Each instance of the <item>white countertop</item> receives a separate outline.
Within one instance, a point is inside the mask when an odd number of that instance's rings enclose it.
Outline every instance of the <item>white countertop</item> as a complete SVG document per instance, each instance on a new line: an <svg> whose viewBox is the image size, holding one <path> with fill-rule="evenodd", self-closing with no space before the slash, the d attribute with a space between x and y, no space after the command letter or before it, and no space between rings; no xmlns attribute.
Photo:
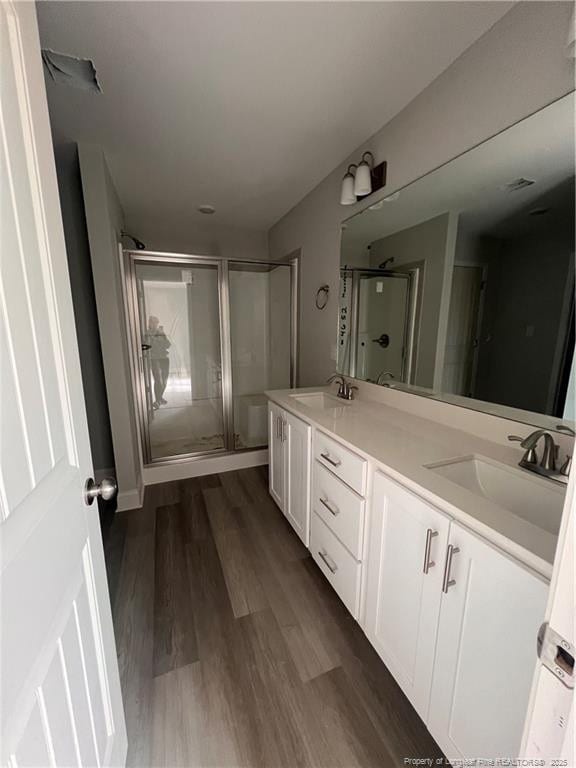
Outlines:
<svg viewBox="0 0 576 768"><path fill-rule="evenodd" d="M386 405L365 399L345 403L340 408L325 410L311 408L297 401L290 395L320 392L334 393L332 389L315 387L307 389L266 391L268 398L283 408L333 436L351 449L377 464L391 477L396 479L467 527L473 530L548 579L551 575L557 537L428 469L425 465L472 454L484 456L515 468L521 455L517 447L498 444Z"/></svg>

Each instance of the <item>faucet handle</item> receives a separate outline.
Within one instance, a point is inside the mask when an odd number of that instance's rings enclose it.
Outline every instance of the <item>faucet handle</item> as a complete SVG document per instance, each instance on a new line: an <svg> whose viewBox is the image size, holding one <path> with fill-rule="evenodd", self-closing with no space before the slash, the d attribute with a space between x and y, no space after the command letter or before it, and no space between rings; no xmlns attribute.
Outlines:
<svg viewBox="0 0 576 768"><path fill-rule="evenodd" d="M568 477L570 473L572 462L572 456L567 455L565 460L559 471L559 474L565 477Z"/></svg>
<svg viewBox="0 0 576 768"><path fill-rule="evenodd" d="M519 442L523 448L527 448L526 452L522 460L523 463L528 464L538 464L538 457L535 448L535 442L531 445L525 445L525 441L529 438L523 438L519 436L515 435L509 435L507 440L514 442Z"/></svg>
<svg viewBox="0 0 576 768"><path fill-rule="evenodd" d="M348 401L353 399L353 392L354 390L358 390L358 386L349 384L347 388L347 397Z"/></svg>
<svg viewBox="0 0 576 768"><path fill-rule="evenodd" d="M559 471L562 476L567 477L570 473L571 466L572 462L572 455L566 455L566 458ZM562 424L560 424L555 428L559 431L567 434L574 437L576 435L575 431L571 428Z"/></svg>

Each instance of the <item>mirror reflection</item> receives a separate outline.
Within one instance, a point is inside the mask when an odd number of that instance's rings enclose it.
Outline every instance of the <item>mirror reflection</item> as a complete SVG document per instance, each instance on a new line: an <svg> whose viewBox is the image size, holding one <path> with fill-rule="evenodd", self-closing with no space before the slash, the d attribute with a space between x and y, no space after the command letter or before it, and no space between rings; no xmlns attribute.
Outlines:
<svg viewBox="0 0 576 768"><path fill-rule="evenodd" d="M357 215L342 225L338 343L338 371L356 378L534 422L529 414L547 414L546 427L559 420L574 421L574 100L571 94Z"/></svg>

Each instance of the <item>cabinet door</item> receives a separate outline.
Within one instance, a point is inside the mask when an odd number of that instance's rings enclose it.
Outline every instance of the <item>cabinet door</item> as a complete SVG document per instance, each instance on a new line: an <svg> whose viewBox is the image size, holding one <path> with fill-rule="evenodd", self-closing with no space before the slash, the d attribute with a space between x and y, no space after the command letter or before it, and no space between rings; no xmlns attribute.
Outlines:
<svg viewBox="0 0 576 768"><path fill-rule="evenodd" d="M543 579L454 522L450 531L450 544L455 548L447 577L449 584L442 598L428 727L448 758L516 758L519 754L522 731L536 659L536 636L544 615L548 586Z"/></svg>
<svg viewBox="0 0 576 768"><path fill-rule="evenodd" d="M285 466L283 432L282 428L283 410L274 404L269 402L268 415L269 439L269 492L282 511L284 511L285 505L285 482L286 468Z"/></svg>
<svg viewBox="0 0 576 768"><path fill-rule="evenodd" d="M369 542L364 630L382 659L422 718L426 721L432 674L435 642L441 598L442 572L450 522L447 517L395 482L378 472L375 476L368 533Z"/></svg>
<svg viewBox="0 0 576 768"><path fill-rule="evenodd" d="M285 515L306 546L309 542L310 494L311 431L309 425L285 411L284 416L285 427L287 467L286 477L287 481Z"/></svg>

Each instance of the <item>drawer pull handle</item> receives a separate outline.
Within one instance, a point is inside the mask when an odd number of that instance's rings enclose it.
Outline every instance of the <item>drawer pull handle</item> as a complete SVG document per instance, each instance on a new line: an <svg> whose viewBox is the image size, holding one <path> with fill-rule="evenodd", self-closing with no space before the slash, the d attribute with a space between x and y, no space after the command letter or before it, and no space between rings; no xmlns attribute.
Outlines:
<svg viewBox="0 0 576 768"><path fill-rule="evenodd" d="M338 569L338 567L330 557L326 553L322 551L318 551L318 554L332 573L335 574Z"/></svg>
<svg viewBox="0 0 576 768"><path fill-rule="evenodd" d="M430 568L435 567L435 562L430 560L431 549L432 539L437 536L438 536L438 532L428 528L426 535L425 551L424 556L423 572L425 575L428 574Z"/></svg>
<svg viewBox="0 0 576 768"><path fill-rule="evenodd" d="M334 516L338 515L340 511L337 507L333 507L328 501L328 500L321 497L320 496L319 500L322 505Z"/></svg>
<svg viewBox="0 0 576 768"><path fill-rule="evenodd" d="M320 456L330 464L335 467L336 467L340 466L341 462L341 460L337 459L332 459L328 453L324 453L320 453Z"/></svg>
<svg viewBox="0 0 576 768"><path fill-rule="evenodd" d="M450 578L450 575L453 555L459 553L460 549L452 545L448 545L445 566L442 591L446 594L450 588L456 584L456 580Z"/></svg>

